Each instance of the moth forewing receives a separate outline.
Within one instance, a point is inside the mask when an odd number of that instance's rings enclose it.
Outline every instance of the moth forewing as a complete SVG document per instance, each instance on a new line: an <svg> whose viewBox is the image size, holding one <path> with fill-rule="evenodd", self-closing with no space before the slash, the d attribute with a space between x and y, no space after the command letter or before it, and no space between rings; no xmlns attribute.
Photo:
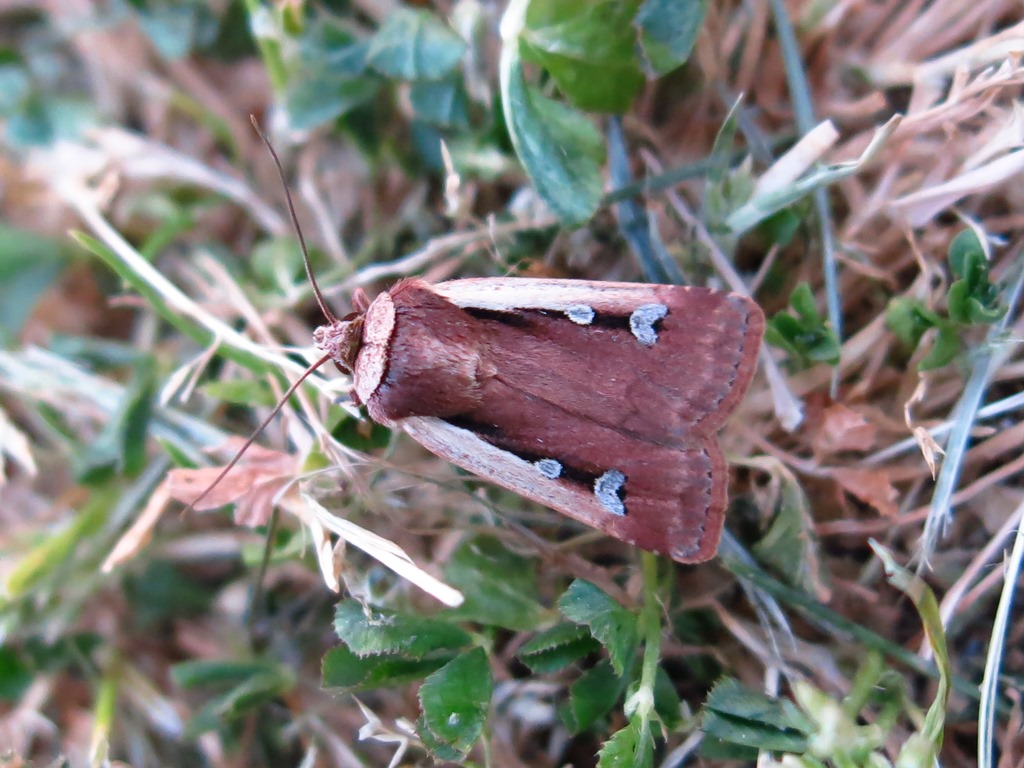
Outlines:
<svg viewBox="0 0 1024 768"><path fill-rule="evenodd" d="M726 500L726 466L713 434L737 405L752 376L765 321L758 306L743 296L701 288L556 280L483 278L452 281L433 286L419 280L404 280L373 301L366 313L361 346L354 364L355 391L376 421L401 427L425 447L464 468L622 540L688 563L711 558L720 536Z"/></svg>

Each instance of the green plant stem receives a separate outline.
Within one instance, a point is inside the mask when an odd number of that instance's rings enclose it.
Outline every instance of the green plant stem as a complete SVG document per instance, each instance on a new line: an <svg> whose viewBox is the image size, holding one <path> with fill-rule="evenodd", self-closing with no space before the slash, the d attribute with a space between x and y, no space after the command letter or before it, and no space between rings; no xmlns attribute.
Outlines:
<svg viewBox="0 0 1024 768"><path fill-rule="evenodd" d="M658 556L649 552L642 552L641 556L644 588L644 602L641 617L641 629L644 645L644 650L639 687L635 699L637 706L635 714L641 718L642 728L646 727L654 707L654 691L661 647L661 604L658 594Z"/></svg>

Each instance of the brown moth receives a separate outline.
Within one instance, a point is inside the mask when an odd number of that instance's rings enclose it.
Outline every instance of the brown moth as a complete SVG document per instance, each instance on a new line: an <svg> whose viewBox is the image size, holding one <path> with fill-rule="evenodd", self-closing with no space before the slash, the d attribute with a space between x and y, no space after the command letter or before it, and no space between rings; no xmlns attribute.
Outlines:
<svg viewBox="0 0 1024 768"><path fill-rule="evenodd" d="M434 285L418 279L404 279L369 303L360 294L353 314L316 329L315 345L353 379L354 396L377 423L401 429L436 454L465 469L616 538L685 563L703 562L716 554L726 506L727 468L715 435L738 404L751 381L764 328L764 315L755 302L738 294L697 287L518 278L459 279Z"/></svg>

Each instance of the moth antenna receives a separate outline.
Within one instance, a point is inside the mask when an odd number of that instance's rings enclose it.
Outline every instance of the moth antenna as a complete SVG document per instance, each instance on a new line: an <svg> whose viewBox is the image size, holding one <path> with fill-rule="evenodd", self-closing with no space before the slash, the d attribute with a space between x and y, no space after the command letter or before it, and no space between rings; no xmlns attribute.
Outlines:
<svg viewBox="0 0 1024 768"><path fill-rule="evenodd" d="M185 513L195 511L195 507L207 497L235 466L243 455L284 406L290 397L307 378L320 367L332 358L329 354L322 357L304 371L279 400L272 411L254 431L236 453L230 461L206 489L186 506Z"/></svg>
<svg viewBox="0 0 1024 768"><path fill-rule="evenodd" d="M291 193L282 165L276 152L270 141L262 131L254 115L250 115L251 122L256 132L268 150L276 166L283 187L292 224L300 244L306 275L312 287L316 301L329 324L337 323L338 319L330 309L313 274L306 243L295 210Z"/></svg>

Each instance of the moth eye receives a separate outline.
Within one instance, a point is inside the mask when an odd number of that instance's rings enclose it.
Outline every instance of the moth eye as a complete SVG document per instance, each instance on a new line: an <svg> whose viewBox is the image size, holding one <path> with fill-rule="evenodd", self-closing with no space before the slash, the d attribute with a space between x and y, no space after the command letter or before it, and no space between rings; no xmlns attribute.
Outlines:
<svg viewBox="0 0 1024 768"><path fill-rule="evenodd" d="M536 462L535 465L542 475L550 479L556 479L561 475L563 467L557 460L546 458Z"/></svg>
<svg viewBox="0 0 1024 768"><path fill-rule="evenodd" d="M595 315L593 308L587 305L581 304L576 304L566 308L565 313L568 319L574 323L580 325L589 325L593 322Z"/></svg>
<svg viewBox="0 0 1024 768"><path fill-rule="evenodd" d="M630 330L640 343L646 346L653 346L657 341L658 337L653 325L668 314L668 307L662 304L647 304L639 307L629 316Z"/></svg>
<svg viewBox="0 0 1024 768"><path fill-rule="evenodd" d="M606 472L595 481L594 490L596 497L604 508L611 513L618 516L626 516L626 508L623 500L619 495L625 484L627 478L622 472L613 469Z"/></svg>

